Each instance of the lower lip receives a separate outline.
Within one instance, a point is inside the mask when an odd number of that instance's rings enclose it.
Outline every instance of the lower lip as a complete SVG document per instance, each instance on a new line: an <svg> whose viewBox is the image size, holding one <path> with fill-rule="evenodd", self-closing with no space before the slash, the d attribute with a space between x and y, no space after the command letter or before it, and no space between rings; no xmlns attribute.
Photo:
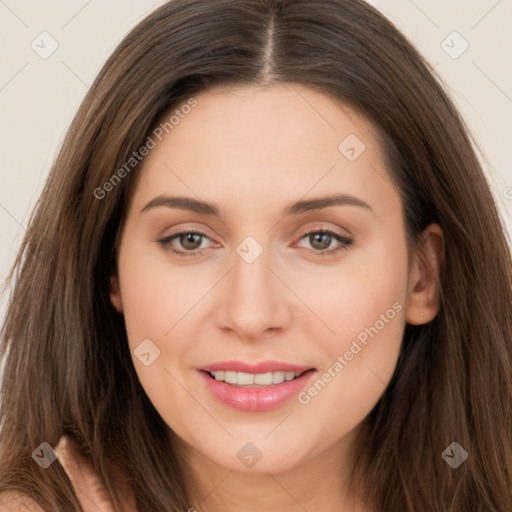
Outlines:
<svg viewBox="0 0 512 512"><path fill-rule="evenodd" d="M213 378L205 371L199 371L207 387L214 397L223 403L233 408L248 412L258 412L270 410L278 407L288 401L299 393L306 386L312 375L317 371L312 369L305 372L300 376L290 381L285 381L279 384L274 384L269 386L255 387L240 387L228 384L222 381L218 381Z"/></svg>

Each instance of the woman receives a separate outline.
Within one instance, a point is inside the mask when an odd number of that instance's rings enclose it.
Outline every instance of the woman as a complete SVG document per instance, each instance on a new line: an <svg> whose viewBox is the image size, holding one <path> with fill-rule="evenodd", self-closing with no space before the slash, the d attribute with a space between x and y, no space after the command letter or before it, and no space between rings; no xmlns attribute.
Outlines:
<svg viewBox="0 0 512 512"><path fill-rule="evenodd" d="M11 276L16 278L2 340L2 354L6 357L0 441L0 500L19 511L19 496L30 496L29 510L221 510L481 511L506 512L512 508L512 318L511 257L500 218L463 121L422 58L393 26L374 9L359 0L285 1L173 0L155 11L124 39L103 68L76 115L32 219Z"/></svg>

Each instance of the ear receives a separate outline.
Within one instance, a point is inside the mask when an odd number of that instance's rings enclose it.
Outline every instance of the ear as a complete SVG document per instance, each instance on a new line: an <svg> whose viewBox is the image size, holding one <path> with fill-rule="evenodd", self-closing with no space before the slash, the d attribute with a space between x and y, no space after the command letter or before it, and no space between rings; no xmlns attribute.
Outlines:
<svg viewBox="0 0 512 512"><path fill-rule="evenodd" d="M116 275L111 275L110 280L110 298L111 302L117 311L120 313L123 311L119 284L118 279Z"/></svg>
<svg viewBox="0 0 512 512"><path fill-rule="evenodd" d="M428 226L421 235L414 252L408 282L408 294L406 300L406 322L412 325L420 325L431 321L439 312L441 291L440 282L440 269L445 257L444 246L444 236L441 228L438 224L434 223Z"/></svg>

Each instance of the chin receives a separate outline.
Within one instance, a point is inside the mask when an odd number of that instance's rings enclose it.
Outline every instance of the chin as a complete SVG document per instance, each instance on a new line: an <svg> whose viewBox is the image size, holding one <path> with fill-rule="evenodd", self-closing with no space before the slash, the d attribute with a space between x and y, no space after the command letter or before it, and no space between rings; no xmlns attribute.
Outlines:
<svg viewBox="0 0 512 512"><path fill-rule="evenodd" d="M235 472L253 474L279 473L292 469L303 462L307 455L304 439L286 444L276 436L274 440L270 438L264 439L268 432L260 437L249 437L241 439L231 439L223 442L213 440L203 451L200 446L195 448L205 457L213 463Z"/></svg>

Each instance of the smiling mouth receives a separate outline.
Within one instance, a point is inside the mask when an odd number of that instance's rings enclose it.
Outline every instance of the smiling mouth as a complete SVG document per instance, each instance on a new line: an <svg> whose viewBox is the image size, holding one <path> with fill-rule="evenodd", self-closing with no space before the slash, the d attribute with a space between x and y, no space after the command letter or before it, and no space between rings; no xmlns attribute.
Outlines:
<svg viewBox="0 0 512 512"><path fill-rule="evenodd" d="M279 371L260 373L256 374L243 372L227 371L222 370L212 371L205 371L205 373L218 382L223 382L234 387L269 387L294 380L307 373L315 370L312 368L308 370L300 372Z"/></svg>
<svg viewBox="0 0 512 512"><path fill-rule="evenodd" d="M239 362L227 362L200 369L199 373L207 389L216 400L233 409L245 412L263 412L278 408L292 400L314 377L317 372L315 368L272 362L261 363L250 368L249 365ZM249 371L234 371L242 368ZM274 370L272 371L262 372L262 370ZM262 373L253 373L257 371Z"/></svg>

